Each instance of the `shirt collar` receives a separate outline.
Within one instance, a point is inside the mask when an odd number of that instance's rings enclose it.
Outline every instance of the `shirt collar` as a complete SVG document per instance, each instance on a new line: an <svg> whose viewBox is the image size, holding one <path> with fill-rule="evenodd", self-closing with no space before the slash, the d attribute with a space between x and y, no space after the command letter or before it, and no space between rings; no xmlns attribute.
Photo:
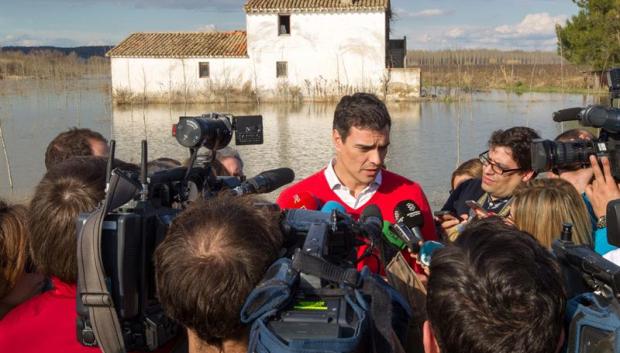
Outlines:
<svg viewBox="0 0 620 353"><path fill-rule="evenodd" d="M328 164L326 168L324 173L329 186L331 190L335 190L340 188L345 187L338 178L336 174L333 166L336 160L334 157ZM382 182L382 172L380 169L374 180L368 187L372 187L376 190L380 186Z"/></svg>

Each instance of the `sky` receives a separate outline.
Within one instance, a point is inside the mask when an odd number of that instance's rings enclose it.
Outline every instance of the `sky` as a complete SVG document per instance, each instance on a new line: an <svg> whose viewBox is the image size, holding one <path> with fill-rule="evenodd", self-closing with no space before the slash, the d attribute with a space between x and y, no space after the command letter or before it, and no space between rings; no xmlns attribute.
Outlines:
<svg viewBox="0 0 620 353"><path fill-rule="evenodd" d="M245 16L242 7L245 0L0 0L0 46L18 45L23 46L49 45L67 47L86 45L115 45L134 32L201 31L245 29ZM569 0L391 0L394 17L392 27L392 38L407 37L407 47L411 50L461 49L489 48L507 50L513 49L554 51L556 47L555 23L562 24L578 12L577 6Z"/></svg>

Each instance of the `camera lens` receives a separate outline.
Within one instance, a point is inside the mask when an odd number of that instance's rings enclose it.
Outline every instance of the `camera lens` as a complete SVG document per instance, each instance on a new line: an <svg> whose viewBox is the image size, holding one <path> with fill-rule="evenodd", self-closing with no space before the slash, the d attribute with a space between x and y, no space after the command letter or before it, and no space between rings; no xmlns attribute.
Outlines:
<svg viewBox="0 0 620 353"><path fill-rule="evenodd" d="M204 146L210 149L220 149L227 146L230 142L232 138L232 128L230 123L227 118L218 116L214 117L208 116L203 116L199 117L182 117L177 125L176 132L176 138L178 143L185 147L194 148Z"/></svg>

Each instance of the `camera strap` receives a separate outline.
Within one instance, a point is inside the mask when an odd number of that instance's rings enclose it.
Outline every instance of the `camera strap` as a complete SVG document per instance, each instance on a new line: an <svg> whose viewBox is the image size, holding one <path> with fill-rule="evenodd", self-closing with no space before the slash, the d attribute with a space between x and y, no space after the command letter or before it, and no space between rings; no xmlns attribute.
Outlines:
<svg viewBox="0 0 620 353"><path fill-rule="evenodd" d="M88 309L90 322L98 345L104 353L120 353L125 352L124 342L120 322L117 315L112 298L107 288L101 255L101 237L104 218L110 210L117 208L131 200L139 189L135 184L117 174L115 169L112 174L104 202L95 211L88 216L78 236L78 288L80 297L83 303Z"/></svg>

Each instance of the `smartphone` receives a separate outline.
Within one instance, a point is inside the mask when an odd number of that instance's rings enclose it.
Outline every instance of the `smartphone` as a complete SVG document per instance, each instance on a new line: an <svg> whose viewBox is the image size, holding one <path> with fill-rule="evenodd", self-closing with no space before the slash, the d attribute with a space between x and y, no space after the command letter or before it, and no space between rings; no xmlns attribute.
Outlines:
<svg viewBox="0 0 620 353"><path fill-rule="evenodd" d="M451 215L451 212L447 210L441 210L433 212L433 215L440 218L445 215Z"/></svg>
<svg viewBox="0 0 620 353"><path fill-rule="evenodd" d="M468 200L464 203L474 211L477 213L481 213L486 216L487 214L488 216L488 211L482 207L479 203L473 200Z"/></svg>

